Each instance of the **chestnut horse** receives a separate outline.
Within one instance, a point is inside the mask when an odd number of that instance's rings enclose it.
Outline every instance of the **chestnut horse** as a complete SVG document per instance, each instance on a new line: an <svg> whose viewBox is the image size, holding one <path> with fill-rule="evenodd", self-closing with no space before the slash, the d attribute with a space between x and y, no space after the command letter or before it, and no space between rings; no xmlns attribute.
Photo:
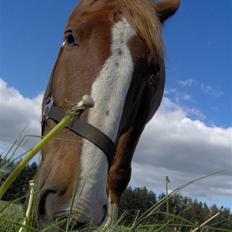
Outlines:
<svg viewBox="0 0 232 232"><path fill-rule="evenodd" d="M132 157L141 134L146 124L152 117L159 106L163 95L165 78L164 59L164 49L161 30L164 21L175 13L180 4L180 0L172 0L156 3L149 0L81 0L79 4L70 17L64 33L65 40L58 57L43 101L43 134L48 133L64 115L72 103L76 103L86 94L92 96L95 102L95 107L84 113L81 120L76 121L60 133L59 139L53 139L42 152L42 162L39 178L38 189L43 190L38 202L39 224L43 227L58 218L64 218L68 216L71 209L76 221L76 227L87 224L100 225L109 225L117 219L117 211L121 195L128 185L131 174L131 165Z"/></svg>

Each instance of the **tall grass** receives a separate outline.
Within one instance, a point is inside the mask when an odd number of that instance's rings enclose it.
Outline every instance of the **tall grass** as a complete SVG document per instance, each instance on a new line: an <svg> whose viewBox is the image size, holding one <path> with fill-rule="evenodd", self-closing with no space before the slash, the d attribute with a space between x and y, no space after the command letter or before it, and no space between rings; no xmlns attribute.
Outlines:
<svg viewBox="0 0 232 232"><path fill-rule="evenodd" d="M123 221L127 214L130 214L130 212L125 211L115 224L108 228L103 230L107 232L111 231L120 232L161 232L184 231L189 232L198 226L189 220L184 218L184 214L190 210L188 206L181 212L177 215L160 211L160 209L172 196L181 192L185 188L201 180L220 173L221 172L214 172L191 181L179 187L169 194L160 200L144 213L140 215L139 213L129 226L123 226ZM21 227L21 232L44 232L49 231L52 229L56 229L60 232L71 232L75 221L75 215L71 212L66 220L55 221L42 230L36 229L36 220L37 216L36 205L36 197L34 200L31 216L25 220L25 207L19 203L21 199L16 199L13 201L8 202L0 201L0 232L18 232ZM18 139L13 143L8 152L3 156L4 160L0 164L0 178L9 174L12 170L12 161L14 162L21 158L25 153L22 154L22 156L16 155L18 149L26 139L30 138L32 136L26 136L22 139ZM168 216L166 220L158 224L149 224L149 218L153 216L155 217L158 214L162 214ZM207 232L232 232L232 230L212 227L206 225L198 231ZM94 228L90 226L79 230L80 231L88 231L93 230L101 232L104 231L100 228ZM25 195L23 198L28 199L29 195ZM76 189L72 194L76 196ZM73 198L72 205L74 202L74 196ZM63 224L62 229L59 227Z"/></svg>

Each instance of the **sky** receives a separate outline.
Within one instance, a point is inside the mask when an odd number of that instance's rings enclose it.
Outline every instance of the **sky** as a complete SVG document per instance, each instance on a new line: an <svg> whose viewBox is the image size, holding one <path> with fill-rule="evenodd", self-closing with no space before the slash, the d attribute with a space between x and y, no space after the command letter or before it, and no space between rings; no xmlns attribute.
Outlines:
<svg viewBox="0 0 232 232"><path fill-rule="evenodd" d="M223 172L195 183L182 191L181 193L211 203L215 203L232 208L232 98L232 14L232 1L228 0L182 0L182 4L177 14L165 23L163 32L166 49L166 83L165 94L160 109L145 129L134 157L132 179L130 184L134 186L146 186L156 192L161 192L165 190L164 177L168 175L171 179L170 191L196 178L218 171ZM65 1L45 0L38 1L26 0L19 1L11 0L6 1L0 0L0 151L4 152L26 125L28 133L40 135L40 112L41 100L59 49L63 41L63 31L69 16L78 1L74 0Z"/></svg>

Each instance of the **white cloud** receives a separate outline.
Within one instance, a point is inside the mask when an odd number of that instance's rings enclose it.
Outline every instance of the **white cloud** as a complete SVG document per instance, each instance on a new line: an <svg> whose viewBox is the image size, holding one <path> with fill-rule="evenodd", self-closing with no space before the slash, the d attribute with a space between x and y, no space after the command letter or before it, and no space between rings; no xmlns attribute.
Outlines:
<svg viewBox="0 0 232 232"><path fill-rule="evenodd" d="M145 185L156 192L164 191L165 186L164 181L164 177L168 175L171 179L170 188L173 189L200 176L216 171L223 170L228 171L208 178L192 185L185 189L182 193L187 194L193 197L202 198L218 202L225 200L231 199L232 179L232 128L221 128L214 126L209 126L201 121L200 112L193 109L198 116L199 120L192 120L191 116L193 113L177 104L165 97L157 113L147 126L140 140L133 162L133 174L131 184L138 186L143 186ZM12 142L23 128L27 125L27 131L34 134L40 134L41 103L42 95L32 99L26 98L18 91L14 88L7 86L6 82L0 79L0 141L1 145L0 151L5 148L6 143Z"/></svg>
<svg viewBox="0 0 232 232"><path fill-rule="evenodd" d="M192 99L192 96L188 94L184 94L183 96L183 100L186 100L187 101Z"/></svg>
<svg viewBox="0 0 232 232"><path fill-rule="evenodd" d="M174 102L180 105L191 103L195 103L191 94L187 93L186 92L176 88L167 88L164 93L165 95L166 96L173 99ZM184 80L183 82L185 83Z"/></svg>
<svg viewBox="0 0 232 232"><path fill-rule="evenodd" d="M208 84L203 83L193 79L189 78L190 79L181 80L176 83L179 85L179 86L185 88L183 89L194 87L200 88L203 93L213 97L220 97L224 95L224 92L218 88L216 88ZM166 90L166 94L174 94L176 97L178 103L178 100L192 100L191 95L187 94L182 94L181 91L176 89L177 88L172 88L171 90L167 91ZM176 90L174 91L170 91L172 90Z"/></svg>
<svg viewBox="0 0 232 232"><path fill-rule="evenodd" d="M201 83L200 86L202 91L207 94L211 96L217 97L221 97L224 93L222 90L216 89L213 87L207 84L203 83Z"/></svg>
<svg viewBox="0 0 232 232"><path fill-rule="evenodd" d="M164 94L167 95L172 94L176 94L177 93L177 89L175 88L166 88Z"/></svg>
<svg viewBox="0 0 232 232"><path fill-rule="evenodd" d="M178 81L178 84L182 86L183 87L192 87L192 86L196 81L195 80L190 78L191 79L189 79Z"/></svg>
<svg viewBox="0 0 232 232"><path fill-rule="evenodd" d="M232 176L232 128L225 129L217 127L212 127L208 126L199 120L192 120L186 111L178 105L174 103L167 98L164 98L163 102L158 112L147 126L141 138L135 155L133 164L134 168L132 183L140 186L147 185L155 191L164 191L164 177L169 175L172 180L172 189L182 185L196 178L217 171L226 170L228 171L219 175L210 177L189 187L183 192L194 197L204 197L213 200L218 200L225 197L229 199L232 197L230 193L232 186L231 178Z"/></svg>
<svg viewBox="0 0 232 232"><path fill-rule="evenodd" d="M19 91L12 87L7 86L7 83L1 79L0 80L0 137L0 141L5 142L12 143L12 141L16 139L20 132L25 128L27 133L30 133L38 135L40 134L40 124L41 112L40 108L42 100L42 93L36 97L32 99L24 97Z"/></svg>
<svg viewBox="0 0 232 232"><path fill-rule="evenodd" d="M202 112L195 108L183 107L183 109L187 112L190 117L193 116L194 118L198 118L199 120L203 121L207 118L206 117Z"/></svg>

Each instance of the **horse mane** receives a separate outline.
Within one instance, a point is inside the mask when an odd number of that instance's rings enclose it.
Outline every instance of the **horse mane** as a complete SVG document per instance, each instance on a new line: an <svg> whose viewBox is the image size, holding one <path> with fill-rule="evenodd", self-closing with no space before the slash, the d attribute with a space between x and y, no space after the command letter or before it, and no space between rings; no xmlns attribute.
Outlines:
<svg viewBox="0 0 232 232"><path fill-rule="evenodd" d="M162 29L160 21L158 16L154 8L154 3L150 0L115 0L117 9L121 14L125 16L135 29L138 34L146 43L151 52L152 55L157 55L161 58L165 57L164 56L164 48L162 36Z"/></svg>

